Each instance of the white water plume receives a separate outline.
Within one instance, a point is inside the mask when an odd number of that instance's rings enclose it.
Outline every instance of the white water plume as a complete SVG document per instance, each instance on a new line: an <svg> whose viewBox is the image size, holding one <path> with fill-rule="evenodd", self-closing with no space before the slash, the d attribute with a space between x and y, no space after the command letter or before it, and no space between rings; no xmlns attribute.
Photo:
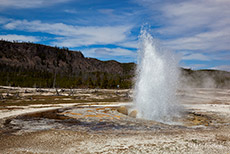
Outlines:
<svg viewBox="0 0 230 154"><path fill-rule="evenodd" d="M134 100L135 106L138 112L137 117L146 119L159 121L164 122L168 122L174 117L179 115L179 113L176 96L176 92L178 85L179 72L178 63L178 59L172 52L166 51L158 47L157 42L147 31L143 30L142 29L140 39L140 46L138 52L139 59L138 60L137 73L137 77L135 87L135 96Z"/></svg>

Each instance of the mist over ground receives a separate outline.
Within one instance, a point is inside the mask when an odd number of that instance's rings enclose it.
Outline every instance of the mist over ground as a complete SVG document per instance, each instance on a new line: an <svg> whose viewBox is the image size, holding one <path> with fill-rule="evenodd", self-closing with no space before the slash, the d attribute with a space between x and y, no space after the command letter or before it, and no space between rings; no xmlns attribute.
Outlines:
<svg viewBox="0 0 230 154"><path fill-rule="evenodd" d="M180 76L181 85L180 83L181 88L223 88L225 89L230 88L230 72L215 70L197 70L185 69L181 69L181 78Z"/></svg>

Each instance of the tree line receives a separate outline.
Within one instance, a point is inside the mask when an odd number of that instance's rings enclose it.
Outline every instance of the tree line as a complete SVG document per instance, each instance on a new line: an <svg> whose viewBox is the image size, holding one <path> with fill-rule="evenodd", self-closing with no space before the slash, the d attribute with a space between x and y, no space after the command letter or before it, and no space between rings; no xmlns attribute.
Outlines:
<svg viewBox="0 0 230 154"><path fill-rule="evenodd" d="M8 86L12 86L42 88L103 88L108 89L123 88L121 89L131 88L133 84L132 81L132 76L115 74L112 74L104 72L80 72L73 74L65 74L51 73L47 71L43 71L34 69L25 69L21 67L13 67L8 65L0 64L0 85Z"/></svg>

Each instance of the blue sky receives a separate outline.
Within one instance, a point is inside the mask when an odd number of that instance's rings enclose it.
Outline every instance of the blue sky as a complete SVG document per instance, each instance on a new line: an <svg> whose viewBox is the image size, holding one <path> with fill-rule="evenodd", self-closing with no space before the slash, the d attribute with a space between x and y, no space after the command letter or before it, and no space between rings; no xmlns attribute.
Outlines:
<svg viewBox="0 0 230 154"><path fill-rule="evenodd" d="M217 69L230 71L230 0L133 0L40 0L0 0L0 39L12 41L12 40L27 41L54 46L67 47L73 50L81 50L86 57L94 57L103 60L109 60L113 59L122 62L135 62L137 58L138 36L143 25L148 25L151 33L154 37L160 40L162 46L177 53L181 56L180 66L187 68L198 69Z"/></svg>

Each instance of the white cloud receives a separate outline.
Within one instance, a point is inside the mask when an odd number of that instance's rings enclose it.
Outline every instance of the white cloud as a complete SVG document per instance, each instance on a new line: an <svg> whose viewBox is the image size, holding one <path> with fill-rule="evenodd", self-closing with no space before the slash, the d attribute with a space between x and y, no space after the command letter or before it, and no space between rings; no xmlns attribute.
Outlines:
<svg viewBox="0 0 230 154"><path fill-rule="evenodd" d="M170 33L176 34L178 33L185 32L193 34L191 30L195 30L195 33L205 30L208 31L212 31L214 27L217 27L217 25L227 27L230 23L230 18L228 14L230 13L229 6L230 6L230 2L228 1L203 0L191 0L189 1L184 1L177 3L166 3L161 9L161 10L163 14L163 18L167 19L165 28L161 29L161 32L169 34ZM225 22L228 21L227 23Z"/></svg>
<svg viewBox="0 0 230 154"><path fill-rule="evenodd" d="M36 42L40 41L37 37L33 36L18 35L13 34L9 34L7 35L0 35L0 39L6 40L9 41L14 41L29 42Z"/></svg>
<svg viewBox="0 0 230 154"><path fill-rule="evenodd" d="M64 3L69 1L71 0L47 0L49 1L45 0L0 0L0 8L13 8L11 7L18 8L36 8L48 6L60 3Z"/></svg>
<svg viewBox="0 0 230 154"><path fill-rule="evenodd" d="M123 56L136 57L136 53L137 52L133 51L127 49L119 48L90 48L92 49L87 49L82 51L86 53L86 56L97 56L101 57L106 56Z"/></svg>
<svg viewBox="0 0 230 154"><path fill-rule="evenodd" d="M4 24L8 22L10 19L4 18L5 17L0 17L0 24Z"/></svg>
<svg viewBox="0 0 230 154"><path fill-rule="evenodd" d="M225 28L227 29L218 30L220 31L203 32L200 33L189 37L183 37L183 36L177 39L173 39L164 41L164 45L171 48L175 50L182 50L180 49L187 50L196 50L206 52L213 52L226 50L230 50L230 45L229 43L230 37L229 33L230 33L230 27Z"/></svg>
<svg viewBox="0 0 230 154"><path fill-rule="evenodd" d="M136 40L137 41L133 40L135 41L130 40L132 41L123 42L117 45L123 46L121 47L133 48L137 49L138 47L138 41Z"/></svg>
<svg viewBox="0 0 230 154"><path fill-rule="evenodd" d="M158 24L160 27L155 29L155 32L161 36L165 41L165 45L175 50L197 50L200 52L217 52L225 50L230 50L230 15L230 0L207 0L171 1L168 0L164 1L138 0L144 7L148 8L149 12L152 16L153 19L157 19Z"/></svg>
<svg viewBox="0 0 230 154"><path fill-rule="evenodd" d="M211 57L212 55L212 59L217 60L226 61L230 61L230 55L229 51L227 52L222 52L221 54L221 52L214 54L210 54Z"/></svg>
<svg viewBox="0 0 230 154"><path fill-rule="evenodd" d="M193 54L185 55L181 58L184 60L197 60L206 61L210 61L211 59L209 57L199 53L195 53Z"/></svg>
<svg viewBox="0 0 230 154"><path fill-rule="evenodd" d="M61 23L52 23L54 24L46 23L42 23L42 22L38 20L34 21L20 20L14 20L4 25L5 30L6 29L13 30L21 30L33 32L38 32L47 33L55 35L57 35L56 39L57 40L52 43L54 45L70 47L74 47L86 45L101 44L112 44L127 41L129 33L132 27L133 26L100 26L102 27L96 26L74 26Z"/></svg>
<svg viewBox="0 0 230 154"><path fill-rule="evenodd" d="M202 69L208 66L205 64L192 64L188 66L192 69L195 70L197 70Z"/></svg>
<svg viewBox="0 0 230 154"><path fill-rule="evenodd" d="M137 56L137 55L136 51L128 50L129 49L117 48L90 48L92 49L88 49L82 50L82 51L86 57L92 57L106 59L115 59L121 62L129 62L134 60Z"/></svg>
<svg viewBox="0 0 230 154"><path fill-rule="evenodd" d="M113 15L114 11L114 9L99 9L98 11L101 13L108 15Z"/></svg>
<svg viewBox="0 0 230 154"><path fill-rule="evenodd" d="M181 55L181 59L184 60L194 60L207 61L211 62L218 61L224 63L224 62L228 62L230 59L230 54L227 50L227 52L213 52L209 53L205 52L206 53L201 52L197 53L197 51L180 51L179 54Z"/></svg>
<svg viewBox="0 0 230 154"><path fill-rule="evenodd" d="M64 12L74 14L78 13L78 11L74 9L67 9L65 10L64 11Z"/></svg>

